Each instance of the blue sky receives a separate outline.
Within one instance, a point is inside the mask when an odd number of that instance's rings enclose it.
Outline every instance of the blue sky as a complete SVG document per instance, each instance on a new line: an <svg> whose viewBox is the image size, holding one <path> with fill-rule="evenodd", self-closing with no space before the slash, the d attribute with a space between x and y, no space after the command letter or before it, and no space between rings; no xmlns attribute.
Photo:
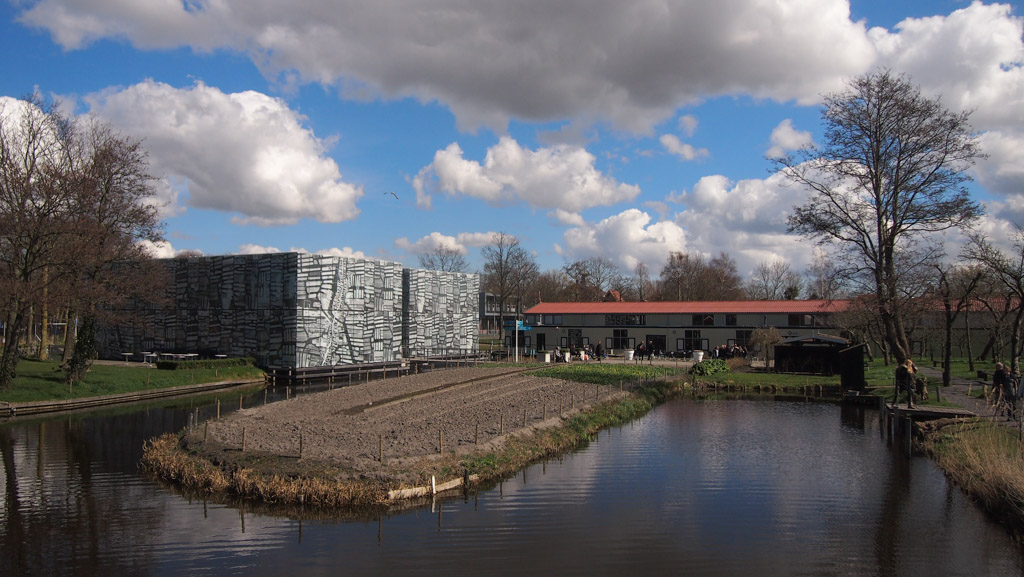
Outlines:
<svg viewBox="0 0 1024 577"><path fill-rule="evenodd" d="M146 143L168 242L152 250L161 257L186 249L215 254L300 250L388 259L416 266L419 254L443 244L463 250L473 272L481 267L480 248L495 231L515 234L545 270L593 256L608 256L628 274L641 261L656 275L670 252L732 255L744 276L759 263L782 259L801 272L811 260L815 246L785 231L785 217L807 193L784 185L767 157L821 138L820 96L841 89L849 78L884 66L903 73L954 110L969 109L987 158L976 164L972 191L987 209L979 229L1006 246L1014 223L1024 222L1024 16L1020 2L996 4L964 1L762 0L376 0L368 3L327 0L0 0L0 46L8 57L0 81L0 97L18 98L36 90Z"/></svg>

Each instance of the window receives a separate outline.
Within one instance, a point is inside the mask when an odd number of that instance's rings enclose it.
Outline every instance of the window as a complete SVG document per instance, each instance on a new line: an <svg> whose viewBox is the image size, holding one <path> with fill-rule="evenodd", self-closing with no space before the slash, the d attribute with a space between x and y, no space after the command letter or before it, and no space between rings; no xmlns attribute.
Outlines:
<svg viewBox="0 0 1024 577"><path fill-rule="evenodd" d="M735 345L746 347L749 347L751 338L753 331L751 330L736 330Z"/></svg>
<svg viewBox="0 0 1024 577"><path fill-rule="evenodd" d="M682 346L680 350L690 351L701 349L701 330L684 330L684 336L682 340L680 338Z"/></svg>
<svg viewBox="0 0 1024 577"><path fill-rule="evenodd" d="M714 314L693 314L692 317L692 326L714 326Z"/></svg>
<svg viewBox="0 0 1024 577"><path fill-rule="evenodd" d="M562 315L543 315L543 325L558 325L562 324Z"/></svg>
<svg viewBox="0 0 1024 577"><path fill-rule="evenodd" d="M813 315L807 314L790 314L788 317L788 325L792 327L809 327L814 326L814 319Z"/></svg>
<svg viewBox="0 0 1024 577"><path fill-rule="evenodd" d="M614 329L612 338L608 344L608 348L613 349L622 349L629 348L628 329Z"/></svg>
<svg viewBox="0 0 1024 577"><path fill-rule="evenodd" d="M608 314L610 315L605 315L605 326L634 326L647 324L645 322L645 315Z"/></svg>
<svg viewBox="0 0 1024 577"><path fill-rule="evenodd" d="M737 314L725 314L725 326L737 326Z"/></svg>

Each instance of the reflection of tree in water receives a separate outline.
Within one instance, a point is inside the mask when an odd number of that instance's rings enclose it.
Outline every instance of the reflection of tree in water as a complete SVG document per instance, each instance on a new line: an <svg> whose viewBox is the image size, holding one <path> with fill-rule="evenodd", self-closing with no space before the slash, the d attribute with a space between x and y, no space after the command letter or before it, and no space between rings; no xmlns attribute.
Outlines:
<svg viewBox="0 0 1024 577"><path fill-rule="evenodd" d="M139 553L158 540L164 512L159 503L143 495L146 485L120 482L120 476L136 476L143 439L180 427L185 410L175 418L171 409L153 409L97 418L50 420L37 423L0 427L0 451L3 469L4 504L0 514L0 575L47 574L70 574L95 575L137 571L153 562Z"/></svg>
<svg viewBox="0 0 1024 577"><path fill-rule="evenodd" d="M904 548L901 543L902 529L901 522L904 518L907 502L911 497L910 459L893 456L889 479L881 481L885 489L880 510L881 517L875 537L875 550L879 577L899 577L900 553Z"/></svg>

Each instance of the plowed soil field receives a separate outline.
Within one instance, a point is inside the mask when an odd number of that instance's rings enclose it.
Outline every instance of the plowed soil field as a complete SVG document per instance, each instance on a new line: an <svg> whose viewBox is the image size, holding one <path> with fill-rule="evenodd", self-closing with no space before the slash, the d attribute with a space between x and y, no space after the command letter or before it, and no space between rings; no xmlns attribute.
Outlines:
<svg viewBox="0 0 1024 577"><path fill-rule="evenodd" d="M298 461L301 439L302 462L312 461L331 466L340 478L356 479L377 476L412 479L407 467L414 463L446 455L482 452L496 448L510 435L561 424L561 417L622 394L618 386L602 386L527 375L519 369L494 367L447 369L345 387L240 411L218 421L209 421L207 429L194 432L193 439L208 435L201 452L221 463L266 456L265 462Z"/></svg>

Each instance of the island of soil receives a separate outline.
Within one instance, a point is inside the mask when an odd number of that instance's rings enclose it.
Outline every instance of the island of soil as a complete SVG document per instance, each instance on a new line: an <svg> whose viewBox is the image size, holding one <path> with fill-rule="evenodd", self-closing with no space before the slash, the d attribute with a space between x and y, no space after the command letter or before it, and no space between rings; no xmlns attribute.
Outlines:
<svg viewBox="0 0 1024 577"><path fill-rule="evenodd" d="M190 490L227 493L271 503L316 505L334 507L380 505L511 474L528 464L583 444L598 429L633 419L651 408L651 382L642 388L649 396L634 394L635 382L602 385L538 376L519 368L490 366L441 370L336 388L233 413L225 418L208 421L176 435L165 435L146 443L143 467ZM680 386L665 380L652 388L663 392Z"/></svg>

